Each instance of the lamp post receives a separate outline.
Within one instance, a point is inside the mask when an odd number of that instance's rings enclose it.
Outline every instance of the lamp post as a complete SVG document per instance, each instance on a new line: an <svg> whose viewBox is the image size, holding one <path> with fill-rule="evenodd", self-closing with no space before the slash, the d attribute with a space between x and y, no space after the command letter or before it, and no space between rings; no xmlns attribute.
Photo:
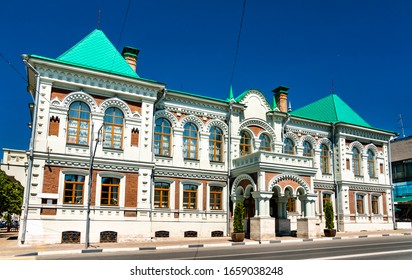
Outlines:
<svg viewBox="0 0 412 280"><path fill-rule="evenodd" d="M90 152L89 173L88 191L87 206L87 210L86 227L85 246L85 250L86 248L87 250L90 245L89 237L90 233L90 217L91 195L92 187L93 167L93 163L97 146L100 140L99 138L103 125L99 128L97 135L96 143L95 144L93 148L93 143L91 143L90 148ZM94 127L94 124L92 122L91 132L91 136L93 140Z"/></svg>

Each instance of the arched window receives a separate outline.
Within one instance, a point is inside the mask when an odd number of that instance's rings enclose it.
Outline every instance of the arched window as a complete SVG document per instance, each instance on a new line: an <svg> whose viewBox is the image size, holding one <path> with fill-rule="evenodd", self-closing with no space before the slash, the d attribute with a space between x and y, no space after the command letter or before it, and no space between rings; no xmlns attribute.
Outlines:
<svg viewBox="0 0 412 280"><path fill-rule="evenodd" d="M313 155L313 150L312 146L308 141L304 141L303 144L303 156L312 157Z"/></svg>
<svg viewBox="0 0 412 280"><path fill-rule="evenodd" d="M240 140L240 155L242 156L247 155L252 153L251 137L249 133L245 131L242 131L240 134L241 139Z"/></svg>
<svg viewBox="0 0 412 280"><path fill-rule="evenodd" d="M292 154L296 153L294 151L294 145L291 139L287 138L285 138L284 143L284 153L288 154Z"/></svg>
<svg viewBox="0 0 412 280"><path fill-rule="evenodd" d="M154 152L156 155L167 156L171 156L171 148L172 130L170 122L164 118L158 118L155 123L154 140Z"/></svg>
<svg viewBox="0 0 412 280"><path fill-rule="evenodd" d="M352 152L352 168L355 176L359 176L361 175L360 170L360 154L359 150L355 147L353 147Z"/></svg>
<svg viewBox="0 0 412 280"><path fill-rule="evenodd" d="M375 157L374 153L370 150L369 149L367 153L368 157L367 159L368 165L368 173L370 177L375 177Z"/></svg>
<svg viewBox="0 0 412 280"><path fill-rule="evenodd" d="M198 152L197 154L198 146L198 130L196 126L192 123L189 122L184 125L183 140L183 154L184 158L189 159L198 159Z"/></svg>
<svg viewBox="0 0 412 280"><path fill-rule="evenodd" d="M262 133L259 137L260 141L260 145L259 150L270 151L271 151L271 143L270 139L268 135L264 133Z"/></svg>
<svg viewBox="0 0 412 280"><path fill-rule="evenodd" d="M210 129L209 144L209 160L212 161L219 161L219 162L223 161L223 133L221 129L217 127L211 127Z"/></svg>
<svg viewBox="0 0 412 280"><path fill-rule="evenodd" d="M71 104L69 108L68 122L67 143L74 144L84 145L88 145L90 117L90 109L84 102L76 101Z"/></svg>
<svg viewBox="0 0 412 280"><path fill-rule="evenodd" d="M107 148L120 149L122 148L123 130L123 123L124 115L120 109L113 107L111 107L106 110L104 118L104 136L103 147Z"/></svg>
<svg viewBox="0 0 412 280"><path fill-rule="evenodd" d="M329 150L326 144L321 144L321 152L320 159L321 157L320 164L322 174L329 174Z"/></svg>

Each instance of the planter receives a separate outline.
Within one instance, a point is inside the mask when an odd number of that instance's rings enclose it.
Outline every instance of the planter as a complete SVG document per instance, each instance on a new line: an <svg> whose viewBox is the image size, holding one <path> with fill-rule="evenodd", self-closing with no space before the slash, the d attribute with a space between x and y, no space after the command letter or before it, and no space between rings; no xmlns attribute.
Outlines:
<svg viewBox="0 0 412 280"><path fill-rule="evenodd" d="M233 242L241 242L243 241L245 237L245 233L243 232L241 233L231 233L231 238Z"/></svg>
<svg viewBox="0 0 412 280"><path fill-rule="evenodd" d="M324 229L324 233L325 237L335 237L336 235L336 229Z"/></svg>

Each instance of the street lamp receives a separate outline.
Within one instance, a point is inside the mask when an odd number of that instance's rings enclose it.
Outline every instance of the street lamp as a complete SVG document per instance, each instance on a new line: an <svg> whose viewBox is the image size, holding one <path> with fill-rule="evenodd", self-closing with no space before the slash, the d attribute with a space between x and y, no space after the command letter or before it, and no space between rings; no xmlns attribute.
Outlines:
<svg viewBox="0 0 412 280"><path fill-rule="evenodd" d="M101 131L103 127L103 124L98 130L96 142L94 148L93 147L93 143L91 143L90 148L90 153L89 174L88 192L87 205L87 210L86 227L85 248L87 250L90 245L89 237L90 233L90 216L91 196L92 187L93 167L93 163L98 143L100 142L100 139L99 139ZM93 140L94 125L92 122L91 132L91 136Z"/></svg>

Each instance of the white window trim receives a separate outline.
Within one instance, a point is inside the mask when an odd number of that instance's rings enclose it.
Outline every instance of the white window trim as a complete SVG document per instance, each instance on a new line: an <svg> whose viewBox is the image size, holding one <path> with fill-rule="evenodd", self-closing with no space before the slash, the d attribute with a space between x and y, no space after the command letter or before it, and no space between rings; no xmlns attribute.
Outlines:
<svg viewBox="0 0 412 280"><path fill-rule="evenodd" d="M206 210L209 211L215 212L216 211L226 211L227 207L226 208L227 200L227 192L226 183L213 182L209 182L207 183L206 204ZM222 209L218 210L212 210L210 207L210 188L213 186L222 187Z"/></svg>
<svg viewBox="0 0 412 280"><path fill-rule="evenodd" d="M163 178L162 178L154 180L154 183L168 183L169 185L169 208L155 208L154 206L154 202L155 190L154 192L155 185L153 184L152 200L151 200L153 203L153 210L155 211L170 210L174 210L175 208L175 184L176 186L175 181Z"/></svg>
<svg viewBox="0 0 412 280"><path fill-rule="evenodd" d="M96 192L95 205L99 207L106 207L111 208L124 207L125 205L125 187L126 177L123 173L105 172L104 171L98 173L96 179ZM101 206L101 199L102 179L104 177L109 177L116 178L120 179L119 193L119 204L116 206L106 206L108 205Z"/></svg>
<svg viewBox="0 0 412 280"><path fill-rule="evenodd" d="M59 180L58 195L59 193L58 201L57 205L62 205L74 207L75 206L87 205L87 201L89 190L88 192L89 178L89 172L85 170L79 169L68 169L66 170L61 170L60 173ZM85 176L85 180L83 188L83 203L79 204L65 204L64 201L65 175L80 175Z"/></svg>

